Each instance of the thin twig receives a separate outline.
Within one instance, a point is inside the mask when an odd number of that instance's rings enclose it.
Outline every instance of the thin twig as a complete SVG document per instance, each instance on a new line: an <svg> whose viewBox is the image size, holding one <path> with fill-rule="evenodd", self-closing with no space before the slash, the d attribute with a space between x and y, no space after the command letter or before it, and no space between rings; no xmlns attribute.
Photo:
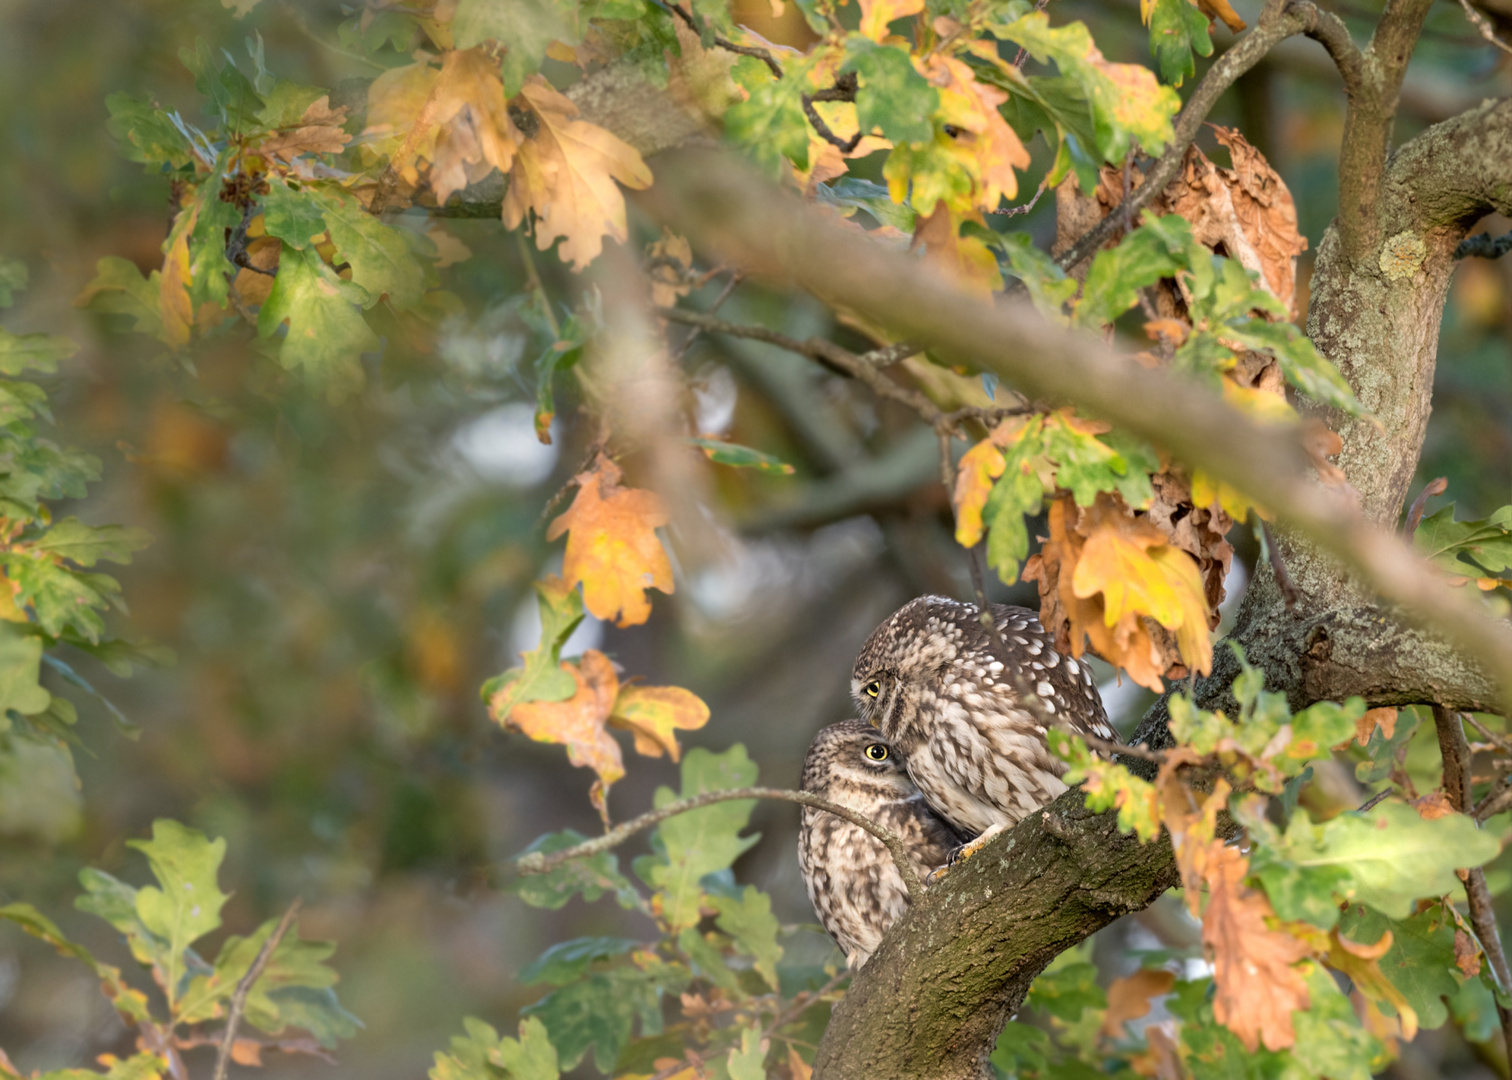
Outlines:
<svg viewBox="0 0 1512 1080"><path fill-rule="evenodd" d="M1081 731L1075 731L1075 735L1080 738L1092 749L1100 751L1106 754L1126 756L1157 763L1165 763L1169 752L1149 748L1146 744L1127 745L1102 739Z"/></svg>
<svg viewBox="0 0 1512 1080"><path fill-rule="evenodd" d="M1512 754L1512 741L1505 736L1489 730L1469 713L1462 713L1462 719L1469 724L1486 740L1505 752Z"/></svg>
<svg viewBox="0 0 1512 1080"><path fill-rule="evenodd" d="M1303 595L1290 578L1283 559L1268 522L1261 519L1262 531L1264 535L1269 558L1277 584L1282 593L1286 610L1290 612Z"/></svg>
<svg viewBox="0 0 1512 1080"><path fill-rule="evenodd" d="M1481 13L1475 9L1469 0L1458 0L1467 18L1487 42L1504 52L1512 55L1512 47L1498 38L1490 21ZM1509 1053L1512 1053L1512 1041L1509 1041Z"/></svg>
<svg viewBox="0 0 1512 1080"><path fill-rule="evenodd" d="M820 338L798 339L763 327L732 323L703 314L678 308L657 306L652 313L669 321L701 328L707 331L762 341L815 360L824 365L867 384L879 396L889 398L913 410L928 424L935 424L945 415L923 394L900 385L889 378L874 364L836 344Z"/></svg>
<svg viewBox="0 0 1512 1080"><path fill-rule="evenodd" d="M1402 531L1402 536L1410 541L1417 530L1425 511L1427 500L1431 497L1443 494L1447 489L1447 478L1441 477L1427 483L1414 501L1409 512Z"/></svg>
<svg viewBox="0 0 1512 1080"><path fill-rule="evenodd" d="M721 308L745 277L744 273L737 269L732 272L729 280L719 294L711 303L708 310L709 314L713 315ZM703 334L703 328L693 327L679 349L675 359L680 360L686 356L690 348Z"/></svg>
<svg viewBox="0 0 1512 1080"><path fill-rule="evenodd" d="M754 57L762 61L777 79L785 77L782 67L766 48L739 45L717 34L713 38L714 43L721 48L739 55ZM677 4L658 0L659 4L678 16L696 33L701 35L704 29L692 15Z"/></svg>
<svg viewBox="0 0 1512 1080"><path fill-rule="evenodd" d="M794 998L789 1008L779 1013L765 1032L764 1036L774 1035L785 1025L792 1022L817 1001L821 1000L834 990L843 982L850 978L853 973L847 968L844 968L815 991L800 991Z"/></svg>
<svg viewBox="0 0 1512 1080"><path fill-rule="evenodd" d="M635 834L674 816L718 802L740 799L769 799L796 803L834 814L863 829L887 846L912 901L919 900L924 887L908 858L907 850L899 836L849 808L809 792L760 787L710 792L672 803L622 823L601 836L553 853L534 852L526 853L515 860L516 868L525 875L546 873L570 860L595 855L618 846Z"/></svg>
<svg viewBox="0 0 1512 1080"><path fill-rule="evenodd" d="M1047 188L1047 179L1042 179L1033 197L1026 203L1017 206L988 210L990 214L1008 217L1026 214L1033 210L1035 206Z"/></svg>
<svg viewBox="0 0 1512 1080"><path fill-rule="evenodd" d="M1501 779L1481 800L1475 807L1472 815L1478 823L1482 823L1512 807L1512 775Z"/></svg>
<svg viewBox="0 0 1512 1080"><path fill-rule="evenodd" d="M836 77L832 87L809 94L801 94L801 105L807 119L817 134L827 142L839 149L842 155L848 155L857 148L864 134L860 129L848 139L841 139L830 129L815 107L815 102L854 102L858 84L856 72L843 72Z"/></svg>
<svg viewBox="0 0 1512 1080"><path fill-rule="evenodd" d="M924 351L924 347L914 342L903 341L877 348L858 355L859 360L875 368L881 369L900 362Z"/></svg>
<svg viewBox="0 0 1512 1080"><path fill-rule="evenodd" d="M1471 752L1458 713L1436 703L1432 706L1443 763L1443 786L1449 802L1455 810L1464 813L1471 810ZM1479 867L1469 868L1464 880L1472 925L1500 986L1504 991L1512 988L1512 975L1500 940L1496 918L1483 870ZM1512 1059L1512 1011L1497 1001L1497 1008L1508 1053Z"/></svg>
<svg viewBox="0 0 1512 1080"><path fill-rule="evenodd" d="M1394 789L1388 785L1388 787L1372 796L1361 805L1356 812L1361 813L1367 812L1393 794Z"/></svg>
<svg viewBox="0 0 1512 1080"><path fill-rule="evenodd" d="M228 1012L226 1028L218 1051L213 1080L225 1080L235 1040L237 1030L240 1025L248 996L253 986L261 976L276 949L290 927L301 906L302 900L297 896L285 912L274 931L264 943L247 972L238 983L232 996Z"/></svg>

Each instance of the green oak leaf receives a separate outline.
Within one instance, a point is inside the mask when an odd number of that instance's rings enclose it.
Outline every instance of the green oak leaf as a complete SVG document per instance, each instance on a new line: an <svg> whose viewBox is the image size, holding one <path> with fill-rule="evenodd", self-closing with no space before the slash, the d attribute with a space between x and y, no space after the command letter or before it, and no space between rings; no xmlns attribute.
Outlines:
<svg viewBox="0 0 1512 1080"><path fill-rule="evenodd" d="M540 642L536 649L523 653L524 667L509 670L484 683L481 692L493 719L502 724L515 705L535 701L562 701L572 697L576 690L576 681L561 666L561 649L584 617L583 602L579 590L567 586L560 578L535 582L542 630Z"/></svg>
<svg viewBox="0 0 1512 1080"><path fill-rule="evenodd" d="M179 982L185 970L184 955L194 941L221 926L220 911L229 896L219 889L216 877L226 849L225 839L209 840L203 833L167 818L154 821L152 840L128 840L128 845L144 853L159 884L136 890L135 909L143 927L167 944L165 963L165 990L171 1005L177 1001L180 991Z"/></svg>
<svg viewBox="0 0 1512 1080"><path fill-rule="evenodd" d="M555 40L572 46L581 39L577 5L567 0L459 0L453 25L454 40L457 48L466 49L493 39L505 48L502 68L505 98L519 94L525 78L539 70L549 45Z"/></svg>
<svg viewBox="0 0 1512 1080"><path fill-rule="evenodd" d="M896 143L923 142L932 139L934 133L931 119L939 106L939 93L914 66L907 49L875 43L854 33L846 41L846 59L840 70L857 72L859 84L855 96L858 123L861 132L869 134L879 130L884 137Z"/></svg>
<svg viewBox="0 0 1512 1080"><path fill-rule="evenodd" d="M265 338L273 335L285 320L290 324L278 358L287 369L305 372L312 380L325 385L333 400L359 390L365 380L359 359L362 353L378 351L380 343L357 309L371 301L366 289L342 279L311 250L284 253L272 290L258 314L258 333Z"/></svg>
<svg viewBox="0 0 1512 1080"><path fill-rule="evenodd" d="M775 991L779 988L777 968L784 952L778 941L779 924L772 912L771 897L748 884L741 893L713 896L713 906L717 910L716 925L733 939L738 947L753 958L755 969Z"/></svg>
<svg viewBox="0 0 1512 1080"><path fill-rule="evenodd" d="M613 893L622 908L635 909L642 905L642 898L633 883L619 871L617 858L610 852L603 852L589 857L571 860L545 874L521 874L507 888L533 907L557 910L580 892L586 902L593 902L606 893ZM572 829L539 837L522 854L538 852L547 854L566 849L584 841L586 837Z"/></svg>

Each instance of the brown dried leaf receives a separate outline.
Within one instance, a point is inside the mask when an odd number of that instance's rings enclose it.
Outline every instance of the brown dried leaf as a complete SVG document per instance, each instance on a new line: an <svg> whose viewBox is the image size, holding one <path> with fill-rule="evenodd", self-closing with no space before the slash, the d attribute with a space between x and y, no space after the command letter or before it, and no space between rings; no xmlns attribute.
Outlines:
<svg viewBox="0 0 1512 1080"><path fill-rule="evenodd" d="M673 306L678 298L686 295L692 290L692 283L686 279L693 258L690 244L687 239L664 227L662 237L647 248L648 264L647 275L650 279L653 304L668 307Z"/></svg>
<svg viewBox="0 0 1512 1080"><path fill-rule="evenodd" d="M1301 437L1303 446L1322 483L1332 485L1342 485L1347 483L1344 472L1326 459L1342 452L1342 441L1339 435L1333 431L1321 420L1314 416L1303 420Z"/></svg>
<svg viewBox="0 0 1512 1080"><path fill-rule="evenodd" d="M789 1042L787 1062L791 1080L812 1080L812 1067L802 1059L793 1045Z"/></svg>
<svg viewBox="0 0 1512 1080"><path fill-rule="evenodd" d="M1468 979L1479 975L1482 965L1481 958L1482 952L1477 942L1461 928L1456 928L1454 943L1455 962L1462 974Z"/></svg>
<svg viewBox="0 0 1512 1080"><path fill-rule="evenodd" d="M1457 812L1450 803L1447 794L1440 789L1409 802L1422 818L1426 820L1434 820L1446 817Z"/></svg>
<svg viewBox="0 0 1512 1080"><path fill-rule="evenodd" d="M1261 277L1262 284L1295 315L1297 304L1295 258L1308 247L1298 228L1295 204L1285 184L1260 153L1236 131L1215 126L1215 138L1229 149L1235 166L1229 170L1214 165L1195 144L1188 148L1181 175L1152 203L1152 214L1178 213L1191 223L1195 238L1209 248L1221 250ZM1212 0L1226 7L1224 0Z"/></svg>
<svg viewBox="0 0 1512 1080"><path fill-rule="evenodd" d="M1393 707L1380 707L1368 710L1356 723L1356 735L1354 741L1361 747L1367 746L1375 731L1379 728L1387 740L1393 737L1399 711Z"/></svg>
<svg viewBox="0 0 1512 1080"><path fill-rule="evenodd" d="M294 130L276 134L261 143L257 152L266 157L277 157L287 161L306 153L340 153L351 138L342 128L347 118L348 109L345 105L334 110L330 108L328 96L323 96L308 107Z"/></svg>
<svg viewBox="0 0 1512 1080"><path fill-rule="evenodd" d="M1175 981L1174 973L1163 970L1141 969L1130 976L1115 980L1108 988L1108 1005L1100 1033L1107 1038L1120 1038L1127 1021L1144 1017L1150 1012L1152 999L1159 997L1170 991Z"/></svg>
<svg viewBox="0 0 1512 1080"><path fill-rule="evenodd" d="M262 1067L262 1044L255 1039L243 1038L238 1038L234 1040L231 1052L231 1058L236 1064L252 1067Z"/></svg>
<svg viewBox="0 0 1512 1080"><path fill-rule="evenodd" d="M635 190L648 187L653 179L638 151L605 129L575 118L579 108L538 76L530 76L515 105L528 105L537 129L518 146L518 159L503 203L503 220L508 228L518 227L528 209L535 214L537 247L547 251L558 237L565 238L558 255L579 270L599 255L605 235L622 242L628 238L624 197L615 181Z"/></svg>

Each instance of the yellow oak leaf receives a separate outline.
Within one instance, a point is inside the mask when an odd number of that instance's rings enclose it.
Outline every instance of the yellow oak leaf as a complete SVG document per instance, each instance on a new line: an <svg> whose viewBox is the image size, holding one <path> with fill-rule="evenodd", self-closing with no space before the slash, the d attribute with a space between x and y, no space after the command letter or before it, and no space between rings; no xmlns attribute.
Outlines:
<svg viewBox="0 0 1512 1080"><path fill-rule="evenodd" d="M181 211L165 244L165 260L160 283L160 304L163 328L163 340L172 347L177 348L188 343L194 318L193 306L188 290L191 280L191 274L188 241L194 231L202 203L198 199Z"/></svg>
<svg viewBox="0 0 1512 1080"><path fill-rule="evenodd" d="M1088 598L1100 592L1103 596L1105 625L1114 626L1127 614L1144 614L1169 627L1179 626L1184 616L1181 601L1167 576L1151 557L1151 549L1166 546L1166 538L1152 524L1131 518L1110 517L1106 517L1088 536L1073 576L1073 589L1078 598Z"/></svg>
<svg viewBox="0 0 1512 1080"><path fill-rule="evenodd" d="M1181 610L1180 622L1174 624L1162 622L1167 628L1176 632L1179 652L1187 665L1205 675L1212 670L1212 646L1208 620L1208 607L1201 570L1188 552L1169 546L1151 550L1148 555L1160 569L1176 598Z"/></svg>
<svg viewBox="0 0 1512 1080"><path fill-rule="evenodd" d="M617 625L624 627L644 623L650 615L650 603L644 592L653 587L671 595L674 587L669 558L654 529L668 520L661 498L651 491L620 487L621 472L614 462L601 454L590 469L576 478L578 490L571 507L553 521L547 532L548 541L568 533L562 576L571 584L582 583L585 608L596 617L606 620L618 616Z"/></svg>
<svg viewBox="0 0 1512 1080"><path fill-rule="evenodd" d="M592 768L597 775L589 796L608 826L607 793L610 786L626 774L620 747L607 730L606 726L619 691L619 681L612 664L604 654L594 650L587 650L576 665L564 661L562 667L573 679L577 689L572 698L557 702L536 701L516 704L500 719L506 728L514 727L535 741L565 745L572 765Z"/></svg>
<svg viewBox="0 0 1512 1080"><path fill-rule="evenodd" d="M921 12L925 6L924 0L859 0L861 10L860 33L871 40L880 42L887 36L889 23L896 19Z"/></svg>
<svg viewBox="0 0 1512 1080"><path fill-rule="evenodd" d="M420 183L417 161L431 161L430 182L438 203L443 206L452 193L497 169L508 174L513 165L516 147L524 138L510 120L498 61L480 49L447 52L440 67L424 62L393 69L376 78L369 88L368 125L364 132L375 152L387 155L393 168L411 187Z"/></svg>
<svg viewBox="0 0 1512 1080"><path fill-rule="evenodd" d="M508 228L518 227L528 209L535 213L537 246L545 251L561 236L560 257L580 270L599 255L605 235L622 242L627 238L626 206L617 182L635 190L648 187L653 179L639 152L605 129L576 117L577 106L538 76L528 78L515 105L528 105L532 130L518 146L518 158L503 204L503 220Z"/></svg>
<svg viewBox="0 0 1512 1080"><path fill-rule="evenodd" d="M965 453L958 463L954 498L957 518L956 539L963 547L972 548L980 541L984 528L982 514L996 478L1002 475L1006 461L1001 450L1016 444L1032 419L1028 417L1011 417L1000 422L988 436Z"/></svg>
<svg viewBox="0 0 1512 1080"><path fill-rule="evenodd" d="M636 751L648 757L660 757L664 750L675 763L680 759L680 748L675 735L676 730L696 730L704 726L710 715L709 707L696 695L682 687L628 685L621 688L608 722L612 725L632 732Z"/></svg>
<svg viewBox="0 0 1512 1080"><path fill-rule="evenodd" d="M937 53L922 61L914 61L940 95L940 115L954 129L953 150L976 179L973 205L986 210L995 210L1003 197L1014 198L1018 190L1016 170L1028 169L1030 157L1018 136L1002 117L999 108L1008 98L1007 92L976 80L970 67L960 60Z"/></svg>
<svg viewBox="0 0 1512 1080"><path fill-rule="evenodd" d="M982 216L979 212L966 215L955 214L942 200L931 215L917 219L913 242L923 245L927 261L939 267L964 290L986 300L1004 285L996 257L988 246L977 236L960 236L959 229L964 220L973 220L982 225Z"/></svg>

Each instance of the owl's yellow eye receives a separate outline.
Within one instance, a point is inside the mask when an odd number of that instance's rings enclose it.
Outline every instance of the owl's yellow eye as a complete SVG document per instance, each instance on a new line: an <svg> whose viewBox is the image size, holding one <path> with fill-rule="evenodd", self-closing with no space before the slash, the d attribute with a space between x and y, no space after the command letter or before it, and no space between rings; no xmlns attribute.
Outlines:
<svg viewBox="0 0 1512 1080"><path fill-rule="evenodd" d="M863 692L868 696L874 699L879 696L881 688L881 682L874 680L865 687Z"/></svg>
<svg viewBox="0 0 1512 1080"><path fill-rule="evenodd" d="M864 753L871 760L880 762L886 760L889 755L889 748L884 744L871 744L866 747Z"/></svg>

